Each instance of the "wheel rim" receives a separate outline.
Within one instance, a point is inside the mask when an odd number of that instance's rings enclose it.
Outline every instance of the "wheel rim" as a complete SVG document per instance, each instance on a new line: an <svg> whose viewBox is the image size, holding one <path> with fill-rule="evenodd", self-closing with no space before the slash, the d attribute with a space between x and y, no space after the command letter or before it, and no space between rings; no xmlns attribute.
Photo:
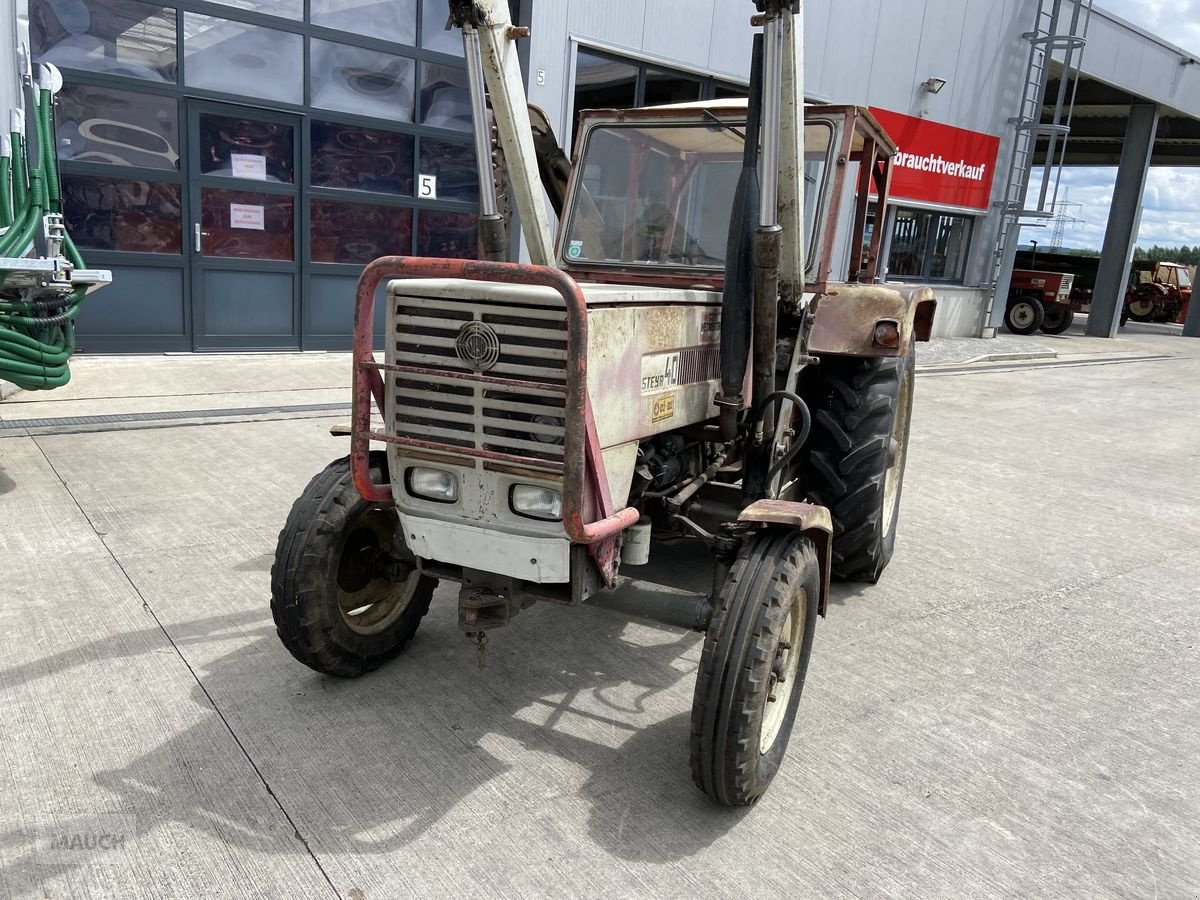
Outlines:
<svg viewBox="0 0 1200 900"><path fill-rule="evenodd" d="M1043 328L1048 329L1053 329L1059 327L1063 322L1065 318L1065 312L1058 310L1047 310L1043 322Z"/></svg>
<svg viewBox="0 0 1200 900"><path fill-rule="evenodd" d="M377 634L389 628L406 610L414 595L420 575L414 569L403 581L390 580L382 566L395 560L390 553L398 521L395 511L382 507L371 507L359 515L347 529L336 571L336 584L338 608L344 622L352 631L364 635Z"/></svg>
<svg viewBox="0 0 1200 900"><path fill-rule="evenodd" d="M1137 316L1150 316L1155 311L1155 305L1153 301L1147 300L1134 300L1129 303L1129 309L1131 314Z"/></svg>
<svg viewBox="0 0 1200 900"><path fill-rule="evenodd" d="M784 622L768 682L768 696L775 699L767 701L760 732L759 751L764 755L771 751L781 731L789 709L792 694L797 684L807 608L807 591L801 588Z"/></svg>
<svg viewBox="0 0 1200 900"><path fill-rule="evenodd" d="M1032 304L1025 302L1018 302L1011 308L1010 317L1010 321L1019 328L1028 328L1032 326L1036 320L1036 313Z"/></svg>
<svg viewBox="0 0 1200 900"><path fill-rule="evenodd" d="M906 367L897 400L898 405L894 419L892 437L892 461L885 474L884 483L884 498L881 529L883 537L890 533L898 508L904 460L905 460L909 417L911 412L911 395L913 374L911 368Z"/></svg>

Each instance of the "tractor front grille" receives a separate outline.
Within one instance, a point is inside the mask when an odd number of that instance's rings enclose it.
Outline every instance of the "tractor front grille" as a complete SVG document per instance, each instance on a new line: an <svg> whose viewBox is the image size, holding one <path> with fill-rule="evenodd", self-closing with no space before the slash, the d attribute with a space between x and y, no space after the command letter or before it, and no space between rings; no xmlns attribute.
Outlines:
<svg viewBox="0 0 1200 900"><path fill-rule="evenodd" d="M399 436L442 445L449 452L459 449L504 454L557 470L564 460L567 332L564 310L505 306L483 302L437 298L397 297L395 301L394 364L418 369L391 374L394 432Z"/></svg>

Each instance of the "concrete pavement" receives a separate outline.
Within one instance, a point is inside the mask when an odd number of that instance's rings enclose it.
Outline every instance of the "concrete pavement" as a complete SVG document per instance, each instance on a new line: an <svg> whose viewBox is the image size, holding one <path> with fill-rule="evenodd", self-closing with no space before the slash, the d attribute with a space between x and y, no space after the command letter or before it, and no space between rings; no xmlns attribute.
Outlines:
<svg viewBox="0 0 1200 900"><path fill-rule="evenodd" d="M443 587L409 652L376 674L349 683L320 677L294 662L273 635L267 577L279 528L306 481L347 446L327 433L348 397L344 355L80 359L73 386L47 396L21 394L0 406L0 702L0 895L162 897L630 896L695 897L1194 897L1200 894L1200 612L1193 577L1200 532L1200 343L1141 327L1117 342L1066 341L1053 363L946 364L921 370L897 555L879 586L838 588L828 620L822 621L788 761L765 800L749 812L714 809L691 785L687 770L688 718L700 637L626 622L601 610L534 607L493 638L485 672L456 628L453 586ZM107 849L50 849L49 839L107 830L122 838Z"/></svg>

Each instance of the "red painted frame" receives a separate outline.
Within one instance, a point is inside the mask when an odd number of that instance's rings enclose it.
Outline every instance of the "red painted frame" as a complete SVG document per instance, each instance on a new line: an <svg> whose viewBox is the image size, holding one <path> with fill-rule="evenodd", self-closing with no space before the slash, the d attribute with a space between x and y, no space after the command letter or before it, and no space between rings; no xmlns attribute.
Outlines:
<svg viewBox="0 0 1200 900"><path fill-rule="evenodd" d="M357 285L353 350L353 413L351 439L351 470L356 487L365 500L378 503L393 503L390 485L376 485L370 480L369 452L371 441L468 456L535 468L559 470L555 463L507 454L408 438L371 430L371 399L383 416L385 410L382 371L421 375L436 371L438 375L520 389L523 381L377 363L373 355L375 294L384 278L449 278L550 287L563 297L568 327L568 346L565 397L565 431L563 475L563 523L566 534L575 543L591 545L610 538L638 522L639 514L632 506L614 512L587 389L587 356L588 322L586 302L577 283L562 270L542 266L474 260L390 256L377 259L364 268ZM585 505L590 498L602 516L595 522L585 522Z"/></svg>

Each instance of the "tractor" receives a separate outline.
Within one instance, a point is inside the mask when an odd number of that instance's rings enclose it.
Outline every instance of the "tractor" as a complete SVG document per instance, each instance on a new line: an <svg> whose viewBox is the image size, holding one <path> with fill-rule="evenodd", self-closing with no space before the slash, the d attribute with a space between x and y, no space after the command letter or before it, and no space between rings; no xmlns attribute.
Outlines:
<svg viewBox="0 0 1200 900"><path fill-rule="evenodd" d="M704 633L691 720L691 771L697 786L721 806L749 805L763 795L781 764L797 715L818 618L826 614L831 579L877 582L895 545L914 391L914 344L930 337L936 303L929 288L876 284L882 228L865 241L871 203L885 209L895 145L865 108L803 105L801 2L758 0L749 99L581 113L573 163L559 147L543 115L527 106L515 43L528 33L512 24L506 0L450 0L451 21L464 35L479 167L481 260L384 257L365 266L357 287L350 453L315 476L295 504L281 533L272 573L272 610L280 639L297 660L328 676L359 677L397 656L414 636L440 582L458 583L458 624L483 663L488 639L534 603L596 606ZM835 273L838 214L846 191L855 191L848 268ZM529 263L504 261L512 242L498 187L516 206ZM387 304L382 361L375 356L374 307L379 293ZM553 236L548 205L561 223Z"/></svg>
<svg viewBox="0 0 1200 900"><path fill-rule="evenodd" d="M1125 298L1125 312L1127 317L1139 322L1157 322L1182 324L1186 317L1192 293L1191 277L1187 267L1177 263L1160 263L1138 262L1134 264L1133 283Z"/></svg>

